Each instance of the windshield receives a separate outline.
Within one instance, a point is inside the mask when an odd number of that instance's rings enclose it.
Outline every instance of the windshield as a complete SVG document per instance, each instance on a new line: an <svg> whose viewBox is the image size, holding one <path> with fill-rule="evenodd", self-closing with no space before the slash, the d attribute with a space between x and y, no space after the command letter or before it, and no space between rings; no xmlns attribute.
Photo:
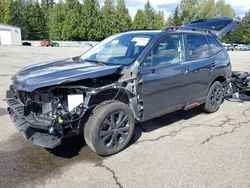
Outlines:
<svg viewBox="0 0 250 188"><path fill-rule="evenodd" d="M121 65L128 65L132 63L139 55L151 39L153 35L146 34L132 33L134 34L128 33L124 33L126 34L121 34L112 36L104 40L94 47L81 56L81 60L97 62L106 63L104 64Z"/></svg>

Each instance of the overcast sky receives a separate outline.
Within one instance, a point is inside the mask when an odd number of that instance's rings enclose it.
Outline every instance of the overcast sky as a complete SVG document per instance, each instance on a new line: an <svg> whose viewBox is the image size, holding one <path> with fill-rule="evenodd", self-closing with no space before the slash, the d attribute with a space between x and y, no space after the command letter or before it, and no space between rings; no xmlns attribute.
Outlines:
<svg viewBox="0 0 250 188"><path fill-rule="evenodd" d="M155 9L157 9L164 10L166 17L173 12L175 8L180 1L181 0L150 0L151 3ZM237 16L243 16L250 8L250 0L225 0L225 2L231 4ZM125 0L127 6L132 17L136 14L136 11L140 8L142 9L147 0ZM101 0L100 2L102 6L104 0Z"/></svg>

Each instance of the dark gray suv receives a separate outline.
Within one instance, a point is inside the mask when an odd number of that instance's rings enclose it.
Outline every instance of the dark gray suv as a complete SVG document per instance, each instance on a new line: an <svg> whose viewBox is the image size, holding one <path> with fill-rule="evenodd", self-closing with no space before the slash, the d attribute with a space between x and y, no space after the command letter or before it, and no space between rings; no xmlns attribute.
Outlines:
<svg viewBox="0 0 250 188"><path fill-rule="evenodd" d="M77 135L83 132L87 145L97 153L105 156L114 154L124 149L130 141L134 131L135 121L141 122L171 112L181 109L190 109L194 107L201 106L206 112L211 113L218 110L223 99L223 92L231 75L231 66L228 54L217 37L226 34L236 27L239 21L231 18L214 18L196 21L180 27L168 28L162 31L135 31L118 34L104 40L81 56L72 58L29 66L16 73L12 79L13 83L7 93L8 110L15 126L28 140L37 145L47 148L56 148L67 135Z"/></svg>

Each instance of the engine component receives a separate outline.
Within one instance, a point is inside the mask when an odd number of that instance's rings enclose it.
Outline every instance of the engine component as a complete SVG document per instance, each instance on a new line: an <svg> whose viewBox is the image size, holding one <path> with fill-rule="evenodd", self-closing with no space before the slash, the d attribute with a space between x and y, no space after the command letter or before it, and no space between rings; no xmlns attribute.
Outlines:
<svg viewBox="0 0 250 188"><path fill-rule="evenodd" d="M250 101L250 73L244 72L233 72L228 85L225 89L224 98L230 101L237 102Z"/></svg>

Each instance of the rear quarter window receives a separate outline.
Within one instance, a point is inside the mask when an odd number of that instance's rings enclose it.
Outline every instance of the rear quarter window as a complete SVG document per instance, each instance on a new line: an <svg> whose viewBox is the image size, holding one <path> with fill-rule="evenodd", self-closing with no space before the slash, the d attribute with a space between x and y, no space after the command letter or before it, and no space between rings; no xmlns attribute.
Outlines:
<svg viewBox="0 0 250 188"><path fill-rule="evenodd" d="M211 50L213 54L216 54L222 50L223 50L223 46L218 42L218 40L213 37L207 37L209 45L210 45Z"/></svg>
<svg viewBox="0 0 250 188"><path fill-rule="evenodd" d="M205 36L197 35L187 35L187 39L188 55L188 60L190 61L197 60L209 57L210 56L209 51L209 49Z"/></svg>

